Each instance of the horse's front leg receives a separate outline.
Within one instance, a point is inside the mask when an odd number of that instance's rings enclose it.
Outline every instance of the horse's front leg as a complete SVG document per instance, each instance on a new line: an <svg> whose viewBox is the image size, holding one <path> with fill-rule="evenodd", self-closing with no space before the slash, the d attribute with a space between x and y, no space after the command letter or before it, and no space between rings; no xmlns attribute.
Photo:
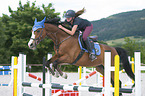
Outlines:
<svg viewBox="0 0 145 96"><path fill-rule="evenodd" d="M62 77L66 79L67 79L67 75L64 71L63 73L58 66L59 64L64 62L66 60L67 56L63 56L59 58L53 62L53 65L56 70L60 75Z"/></svg>
<svg viewBox="0 0 145 96"><path fill-rule="evenodd" d="M50 66L50 64L54 62L57 58L57 55L54 55L54 56L45 62L45 66L48 68L50 73L54 76L55 75L54 71Z"/></svg>

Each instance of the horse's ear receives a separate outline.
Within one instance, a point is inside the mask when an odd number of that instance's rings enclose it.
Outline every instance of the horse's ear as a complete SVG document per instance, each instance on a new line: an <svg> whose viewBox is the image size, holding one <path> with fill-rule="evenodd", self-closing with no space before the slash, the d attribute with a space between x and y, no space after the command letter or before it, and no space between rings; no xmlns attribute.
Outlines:
<svg viewBox="0 0 145 96"><path fill-rule="evenodd" d="M46 17L44 17L44 19L40 22L43 22L44 24Z"/></svg>
<svg viewBox="0 0 145 96"><path fill-rule="evenodd" d="M37 23L37 18L35 18L34 24Z"/></svg>

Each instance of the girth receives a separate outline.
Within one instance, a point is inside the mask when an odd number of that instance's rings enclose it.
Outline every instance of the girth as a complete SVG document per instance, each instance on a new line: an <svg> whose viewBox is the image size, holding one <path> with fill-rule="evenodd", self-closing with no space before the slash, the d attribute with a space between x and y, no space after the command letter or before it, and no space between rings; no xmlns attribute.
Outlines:
<svg viewBox="0 0 145 96"><path fill-rule="evenodd" d="M72 65L73 65L82 57L85 52L84 50L81 50L79 54L76 59L75 59L73 63L69 63Z"/></svg>

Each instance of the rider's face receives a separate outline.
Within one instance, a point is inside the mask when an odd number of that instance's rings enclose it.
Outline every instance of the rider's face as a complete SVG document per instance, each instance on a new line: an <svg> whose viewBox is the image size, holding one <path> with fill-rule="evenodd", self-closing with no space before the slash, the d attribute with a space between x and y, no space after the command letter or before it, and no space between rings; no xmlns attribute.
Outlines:
<svg viewBox="0 0 145 96"><path fill-rule="evenodd" d="M66 18L67 22L70 22L71 21L73 17L69 17L71 18Z"/></svg>

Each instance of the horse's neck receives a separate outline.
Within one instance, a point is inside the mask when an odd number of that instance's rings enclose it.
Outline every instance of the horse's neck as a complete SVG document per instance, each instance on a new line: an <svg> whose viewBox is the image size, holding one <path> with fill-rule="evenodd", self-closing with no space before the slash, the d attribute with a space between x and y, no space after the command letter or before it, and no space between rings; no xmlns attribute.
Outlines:
<svg viewBox="0 0 145 96"><path fill-rule="evenodd" d="M48 33L51 39L52 39L54 43L60 43L61 42L65 39L70 36L71 35L69 35L63 31L58 28L57 26L50 24L46 24L45 27L46 25L47 35ZM57 41L58 42L56 42L56 41Z"/></svg>

